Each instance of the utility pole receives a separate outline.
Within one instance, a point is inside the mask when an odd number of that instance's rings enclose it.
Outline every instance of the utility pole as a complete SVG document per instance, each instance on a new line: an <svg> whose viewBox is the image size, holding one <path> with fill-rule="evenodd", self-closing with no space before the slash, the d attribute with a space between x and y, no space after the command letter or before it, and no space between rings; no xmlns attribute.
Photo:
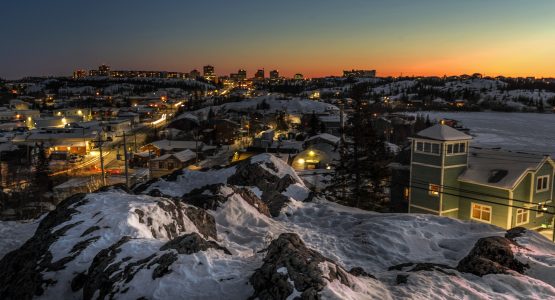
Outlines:
<svg viewBox="0 0 555 300"><path fill-rule="evenodd" d="M125 131L122 136L116 136L119 137L123 137L124 155L125 174L126 183L126 187L129 188L129 183L128 164L128 153L126 140L126 136Z"/></svg>
<svg viewBox="0 0 555 300"><path fill-rule="evenodd" d="M106 186L106 179L104 165L104 161L102 147L105 140L102 140L102 137L99 137L99 139L93 142L97 143L99 149L100 159L101 168L102 184L104 186Z"/></svg>

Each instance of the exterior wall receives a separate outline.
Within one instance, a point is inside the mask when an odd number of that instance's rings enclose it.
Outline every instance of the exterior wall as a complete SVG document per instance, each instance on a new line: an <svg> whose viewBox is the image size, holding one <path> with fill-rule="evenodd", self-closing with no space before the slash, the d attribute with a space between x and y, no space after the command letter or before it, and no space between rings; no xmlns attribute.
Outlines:
<svg viewBox="0 0 555 300"><path fill-rule="evenodd" d="M528 222L517 225L517 208L513 208L513 212L511 218L511 227L519 226L531 229L541 228L543 224L550 224L552 215L546 212L537 211L539 208L539 203L543 203L549 205L553 204L552 198L553 196L553 175L554 169L549 163L545 163L537 172L527 174L514 190L513 199L527 201L531 202L528 204L516 201L512 204L519 207L527 208L533 210L528 210ZM549 176L549 189L546 191L537 192L536 188L537 182L537 177L547 175ZM549 211L554 211L551 207Z"/></svg>
<svg viewBox="0 0 555 300"><path fill-rule="evenodd" d="M173 173L173 172L186 166L186 164L184 164L180 161L172 157L162 161L158 160L150 162L150 177L152 178L156 178ZM173 164L173 168L168 168L169 164ZM160 164L162 164L162 167L160 167Z"/></svg>
<svg viewBox="0 0 555 300"><path fill-rule="evenodd" d="M442 161L441 160L441 156L439 155L435 155L419 153L415 153L413 152L413 162L416 162L422 164L426 164L430 165L441 166ZM412 150L413 151L414 151L414 146Z"/></svg>
<svg viewBox="0 0 555 300"><path fill-rule="evenodd" d="M460 189L459 182L457 179L460 174L464 171L466 167L458 167L454 168L445 168L443 172L443 186L442 211L453 211L459 208L459 191ZM444 213L441 214L444 215Z"/></svg>
<svg viewBox="0 0 555 300"><path fill-rule="evenodd" d="M507 229L511 227L506 224L509 222L508 215L510 212L508 206L502 205L507 203L507 199L510 195L509 191L501 189L464 182L460 182L461 196L459 202L459 211L458 218L464 220L472 220L478 222L489 223L478 220L471 219L471 211L472 203L488 206L492 207L491 216L491 220L490 224L498 226Z"/></svg>
<svg viewBox="0 0 555 300"><path fill-rule="evenodd" d="M422 207L428 209L426 212L431 213L439 214L440 206L440 196L429 195L428 190L428 185L423 182L425 182L440 185L441 179L441 169L413 164L411 172L411 192L410 190L411 200L409 210L412 213L415 206Z"/></svg>

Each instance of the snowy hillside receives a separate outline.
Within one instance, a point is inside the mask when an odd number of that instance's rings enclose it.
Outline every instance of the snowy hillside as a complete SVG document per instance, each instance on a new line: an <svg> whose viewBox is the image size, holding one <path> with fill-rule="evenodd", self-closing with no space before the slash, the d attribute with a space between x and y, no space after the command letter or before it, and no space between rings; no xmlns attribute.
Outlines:
<svg viewBox="0 0 555 300"><path fill-rule="evenodd" d="M195 115L207 116L210 109L216 112L241 112L245 113L254 111L265 112L285 111L289 113L308 114L313 112L318 113L335 113L339 114L339 108L333 105L307 99L297 99L283 100L274 95L267 96L263 96L239 102L226 103L226 104L204 108L194 112ZM264 102L268 105L268 109L262 109L261 106Z"/></svg>
<svg viewBox="0 0 555 300"><path fill-rule="evenodd" d="M179 171L162 179L149 182L130 191L119 188L110 188L91 194L75 196L64 201L42 220L34 236L18 249L6 255L0 262L0 299L22 299L34 297L44 299L95 299L99 298L140 299L293 299L298 296L304 299L476 299L480 298L501 299L546 299L555 297L555 245L534 232L505 231L492 226L427 215L380 214L344 207L313 196L293 170L282 161L271 155L263 154L228 168L205 171Z"/></svg>

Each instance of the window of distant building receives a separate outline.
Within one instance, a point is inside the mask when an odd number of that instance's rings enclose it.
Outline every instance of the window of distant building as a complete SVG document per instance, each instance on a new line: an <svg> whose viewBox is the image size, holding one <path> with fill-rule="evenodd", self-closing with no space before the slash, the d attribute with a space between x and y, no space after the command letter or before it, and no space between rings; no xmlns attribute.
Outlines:
<svg viewBox="0 0 555 300"><path fill-rule="evenodd" d="M420 153L424 153L428 154L439 155L440 153L440 144L438 143L429 142L417 141L415 147L415 152Z"/></svg>
<svg viewBox="0 0 555 300"><path fill-rule="evenodd" d="M429 195L434 196L439 196L440 190L440 189L439 185L433 184L429 184Z"/></svg>
<svg viewBox="0 0 555 300"><path fill-rule="evenodd" d="M463 143L458 143L448 144L447 147L446 152L447 150L447 155L455 155L466 154L467 149L466 144L467 143L461 142Z"/></svg>
<svg viewBox="0 0 555 300"><path fill-rule="evenodd" d="M529 221L529 210L525 209L517 209L516 212L516 226L522 225L528 223Z"/></svg>
<svg viewBox="0 0 555 300"><path fill-rule="evenodd" d="M546 176L541 176L537 177L536 192L541 192L549 190L549 175L544 175Z"/></svg>
<svg viewBox="0 0 555 300"><path fill-rule="evenodd" d="M492 208L493 207L484 205L473 203L472 202L471 213L471 219L489 223L491 223Z"/></svg>
<svg viewBox="0 0 555 300"><path fill-rule="evenodd" d="M407 187L405 187L403 191L403 196L405 200L408 200L409 198L410 193L410 189Z"/></svg>

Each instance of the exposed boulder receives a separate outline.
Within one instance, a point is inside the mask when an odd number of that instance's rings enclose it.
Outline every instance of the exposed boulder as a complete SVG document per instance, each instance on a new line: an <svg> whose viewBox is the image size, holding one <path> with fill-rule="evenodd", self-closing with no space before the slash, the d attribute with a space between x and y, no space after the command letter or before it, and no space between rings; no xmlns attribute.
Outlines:
<svg viewBox="0 0 555 300"><path fill-rule="evenodd" d="M456 269L461 272L471 273L480 276L491 274L506 274L515 271L522 274L528 267L528 265L522 263L515 259L511 246L517 246L508 239L504 237L495 236L493 237L487 237L479 239L468 255L460 261Z"/></svg>
<svg viewBox="0 0 555 300"><path fill-rule="evenodd" d="M254 299L285 299L295 292L300 293L300 299L320 299L319 292L330 282L337 279L344 285L350 286L349 274L341 267L319 253L307 247L297 234L291 233L284 233L271 243L264 259L264 264L251 275L250 281L255 291L251 298Z"/></svg>

